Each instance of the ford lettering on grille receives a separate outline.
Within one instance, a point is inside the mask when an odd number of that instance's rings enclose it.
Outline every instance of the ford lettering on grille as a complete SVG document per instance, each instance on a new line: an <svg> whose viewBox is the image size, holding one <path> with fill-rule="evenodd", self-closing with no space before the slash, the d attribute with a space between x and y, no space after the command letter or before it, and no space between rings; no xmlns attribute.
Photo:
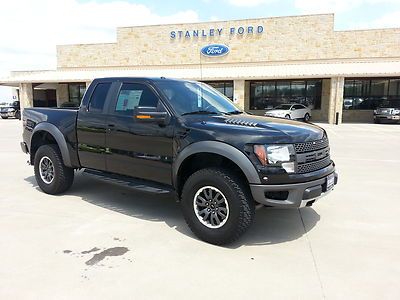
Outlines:
<svg viewBox="0 0 400 300"><path fill-rule="evenodd" d="M218 56L222 56L228 54L229 50L229 49L226 45L218 44L211 44L213 45L208 45L202 48L201 51L202 55L212 57Z"/></svg>

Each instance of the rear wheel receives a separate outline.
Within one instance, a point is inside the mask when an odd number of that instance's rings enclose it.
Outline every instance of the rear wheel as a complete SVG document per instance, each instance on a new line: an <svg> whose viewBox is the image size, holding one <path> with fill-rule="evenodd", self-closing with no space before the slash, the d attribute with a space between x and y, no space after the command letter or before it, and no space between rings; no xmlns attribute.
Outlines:
<svg viewBox="0 0 400 300"><path fill-rule="evenodd" d="M42 191L49 194L58 194L64 192L69 189L73 182L74 176L74 169L66 167L63 163L61 155L57 146L52 144L50 145L44 145L40 147L37 151L35 155L34 163L34 167L35 177L38 184Z"/></svg>
<svg viewBox="0 0 400 300"><path fill-rule="evenodd" d="M204 241L214 244L221 245L233 242L243 234L250 226L254 218L255 208L253 199L241 180L236 176L228 171L221 169L211 168L198 171L189 177L183 188L181 202L181 206L186 222L194 234Z"/></svg>
<svg viewBox="0 0 400 300"><path fill-rule="evenodd" d="M15 118L18 118L16 119L21 120L21 116L20 111L17 111L15 114Z"/></svg>
<svg viewBox="0 0 400 300"><path fill-rule="evenodd" d="M310 116L309 113L306 113L304 117L304 121L308 122L310 120Z"/></svg>
<svg viewBox="0 0 400 300"><path fill-rule="evenodd" d="M290 119L291 118L289 114L285 115L286 120L287 119Z"/></svg>

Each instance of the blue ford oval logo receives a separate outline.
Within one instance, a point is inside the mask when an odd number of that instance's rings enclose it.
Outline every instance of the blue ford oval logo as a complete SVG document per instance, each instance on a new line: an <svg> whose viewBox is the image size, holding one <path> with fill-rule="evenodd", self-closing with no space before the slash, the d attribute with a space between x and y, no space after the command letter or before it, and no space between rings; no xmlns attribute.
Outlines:
<svg viewBox="0 0 400 300"><path fill-rule="evenodd" d="M209 56L212 57L217 56L221 56L225 55L229 52L229 48L225 45L219 44L213 44L205 46L201 49L201 53L205 56Z"/></svg>

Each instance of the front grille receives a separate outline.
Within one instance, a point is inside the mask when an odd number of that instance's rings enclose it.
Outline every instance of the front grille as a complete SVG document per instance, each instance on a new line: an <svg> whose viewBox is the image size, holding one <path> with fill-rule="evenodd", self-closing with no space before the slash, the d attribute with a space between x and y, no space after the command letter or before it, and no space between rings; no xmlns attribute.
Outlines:
<svg viewBox="0 0 400 300"><path fill-rule="evenodd" d="M294 146L296 153L301 153L313 151L325 148L326 147L329 145L329 142L327 138L326 138L319 140L310 142L302 143L298 143L294 144Z"/></svg>
<svg viewBox="0 0 400 300"><path fill-rule="evenodd" d="M294 144L296 154L297 168L297 173L301 174L316 171L323 168L327 167L331 163L329 147L329 142L327 138L319 140L310 142Z"/></svg>
<svg viewBox="0 0 400 300"><path fill-rule="evenodd" d="M331 161L329 156L325 158L324 159L308 163L302 164L298 164L297 171L297 173L303 174L301 173L307 173L315 171L323 168L328 166L329 165Z"/></svg>

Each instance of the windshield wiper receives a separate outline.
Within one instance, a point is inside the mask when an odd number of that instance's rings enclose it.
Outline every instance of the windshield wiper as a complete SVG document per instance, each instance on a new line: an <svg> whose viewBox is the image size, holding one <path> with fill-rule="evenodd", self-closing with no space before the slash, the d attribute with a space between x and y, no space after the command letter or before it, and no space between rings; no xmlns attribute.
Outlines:
<svg viewBox="0 0 400 300"><path fill-rule="evenodd" d="M198 110L200 111L195 111L183 113L181 116L189 115L204 114L217 114L217 112L208 111L204 110Z"/></svg>
<svg viewBox="0 0 400 300"><path fill-rule="evenodd" d="M237 110L233 111L231 111L226 113L226 114L231 115L237 114L241 114L244 112Z"/></svg>

